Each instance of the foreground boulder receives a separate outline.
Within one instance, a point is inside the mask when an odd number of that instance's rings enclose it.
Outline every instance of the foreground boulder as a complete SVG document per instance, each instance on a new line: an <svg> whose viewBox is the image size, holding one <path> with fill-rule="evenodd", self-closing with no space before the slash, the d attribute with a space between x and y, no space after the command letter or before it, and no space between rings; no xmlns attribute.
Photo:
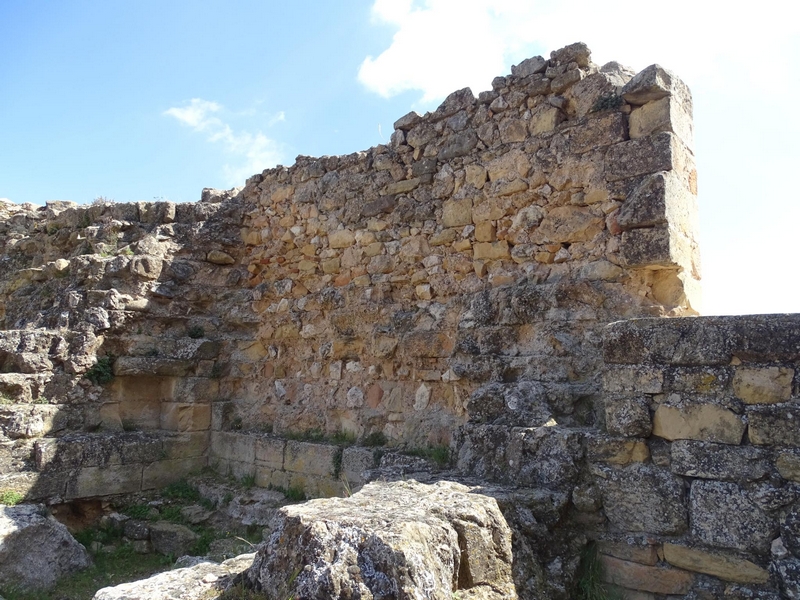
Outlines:
<svg viewBox="0 0 800 600"><path fill-rule="evenodd" d="M143 580L100 589L92 600L209 600L219 597L230 585L234 576L240 573L252 563L253 553L227 560L220 564L209 562L201 562L190 567L180 568L158 574Z"/></svg>
<svg viewBox="0 0 800 600"><path fill-rule="evenodd" d="M28 504L13 506L0 506L0 583L3 587L36 590L49 589L62 577L89 567L93 563L86 549L72 537L66 527L51 516L43 505Z"/></svg>
<svg viewBox="0 0 800 600"><path fill-rule="evenodd" d="M410 480L390 483L378 482L369 484L351 497L322 499L279 509L271 538L260 547L252 566L245 574L245 584L272 597L293 597L299 599L432 599L451 600L457 590L460 598L496 600L517 598L512 578L511 532L494 499L470 491L465 485L442 481L430 486Z"/></svg>

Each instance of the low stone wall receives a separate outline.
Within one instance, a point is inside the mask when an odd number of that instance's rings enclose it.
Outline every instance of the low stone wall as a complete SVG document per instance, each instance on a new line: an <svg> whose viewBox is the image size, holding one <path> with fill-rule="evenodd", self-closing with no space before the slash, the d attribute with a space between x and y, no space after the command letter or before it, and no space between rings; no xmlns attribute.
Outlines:
<svg viewBox="0 0 800 600"><path fill-rule="evenodd" d="M252 478L257 486L301 492L308 497L321 497L338 496L360 488L366 482L365 473L378 467L405 462L406 471L412 471L414 466L423 470L431 468L420 459L405 457L405 461L383 449L358 446L344 446L335 444L284 439L267 434L213 431L211 437L208 464L220 474L238 478Z"/></svg>
<svg viewBox="0 0 800 600"><path fill-rule="evenodd" d="M657 594L686 595L703 591L715 597L766 597L780 590L789 598L798 593L800 495L800 314L665 320L641 319L612 324L607 328L604 341L605 369L603 383L607 436L589 445L587 456L608 524L599 537L608 579L624 587Z"/></svg>
<svg viewBox="0 0 800 600"><path fill-rule="evenodd" d="M196 473L208 465L207 452L209 433L114 432L103 434L72 433L58 438L38 438L33 445L34 464L32 469L4 472L0 477L0 489L16 491L23 494L27 500L46 500L51 503L159 489L192 473Z"/></svg>

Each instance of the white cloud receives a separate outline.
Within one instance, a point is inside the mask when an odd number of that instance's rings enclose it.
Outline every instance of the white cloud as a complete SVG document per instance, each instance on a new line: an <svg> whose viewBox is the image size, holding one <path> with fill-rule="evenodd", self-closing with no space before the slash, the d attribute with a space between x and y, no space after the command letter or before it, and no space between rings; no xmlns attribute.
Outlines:
<svg viewBox="0 0 800 600"><path fill-rule="evenodd" d="M791 39L800 33L800 21L792 16L786 0L765 0L749 11L723 7L719 3L690 0L674 0L667 5L657 3L632 5L628 2L585 0L566 2L551 0L376 0L372 8L372 19L398 27L390 46L377 57L367 56L359 69L358 80L372 91L387 98L409 90L421 90L423 104L440 99L453 90L469 85L475 93L489 88L493 77L507 71L510 65L538 52L549 51L579 40L586 42L594 52L594 60L600 64L612 60L625 60L638 70L656 61L680 73L687 82L712 77L723 60L759 77L779 75L796 55L792 50ZM776 48L765 61L763 48Z"/></svg>
<svg viewBox="0 0 800 600"><path fill-rule="evenodd" d="M163 113L174 118L198 132L205 133L209 142L222 144L225 153L236 158L236 164L225 164L223 168L226 184L234 186L242 185L247 178L279 163L282 159L282 153L279 144L259 131L253 133L245 131L236 132L214 114L223 111L223 107L215 102L196 98L191 100L187 106L170 108ZM270 126L285 119L285 114L281 111L272 117L268 122Z"/></svg>

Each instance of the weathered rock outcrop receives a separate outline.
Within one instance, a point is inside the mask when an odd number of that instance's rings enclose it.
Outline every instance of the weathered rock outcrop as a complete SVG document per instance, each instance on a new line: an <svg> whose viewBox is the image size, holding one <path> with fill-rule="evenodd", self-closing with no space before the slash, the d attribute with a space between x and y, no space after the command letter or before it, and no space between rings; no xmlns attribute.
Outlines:
<svg viewBox="0 0 800 600"><path fill-rule="evenodd" d="M305 599L386 598L451 600L457 591L460 598L495 600L517 598L512 577L511 533L494 499L471 492L468 487L450 482L427 485L409 481L369 484L351 497L316 500L300 505L282 508L270 539L259 549L252 567L245 576L250 585L272 596Z"/></svg>
<svg viewBox="0 0 800 600"><path fill-rule="evenodd" d="M45 507L41 505L22 504L15 506L0 506L0 582L6 589L47 589L53 586L59 578L89 567L92 562L87 550L71 536L66 527L49 515Z"/></svg>

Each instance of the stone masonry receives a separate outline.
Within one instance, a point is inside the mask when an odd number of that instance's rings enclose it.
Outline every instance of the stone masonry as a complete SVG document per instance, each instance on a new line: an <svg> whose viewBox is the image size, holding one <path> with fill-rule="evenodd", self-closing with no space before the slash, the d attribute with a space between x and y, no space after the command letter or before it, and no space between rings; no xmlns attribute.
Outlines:
<svg viewBox="0 0 800 600"><path fill-rule="evenodd" d="M590 540L598 544L607 580L633 598L770 598L798 594L798 436L794 427L800 333L792 316L751 317L729 320L690 318L700 310L691 93L674 74L655 64L637 74L617 63L595 66L584 43L523 61L476 98L468 88L452 93L434 112L400 117L389 144L345 156L306 158L252 176L240 190L205 190L199 203L0 204L0 485L52 503L157 488L204 467L267 487L301 489L310 496L329 496L391 474L463 480L487 486L512 528L515 585L520 598L574 598L579 554ZM429 454L446 447L451 470L437 476L427 461L400 453ZM344 449L325 440L356 441Z"/></svg>

